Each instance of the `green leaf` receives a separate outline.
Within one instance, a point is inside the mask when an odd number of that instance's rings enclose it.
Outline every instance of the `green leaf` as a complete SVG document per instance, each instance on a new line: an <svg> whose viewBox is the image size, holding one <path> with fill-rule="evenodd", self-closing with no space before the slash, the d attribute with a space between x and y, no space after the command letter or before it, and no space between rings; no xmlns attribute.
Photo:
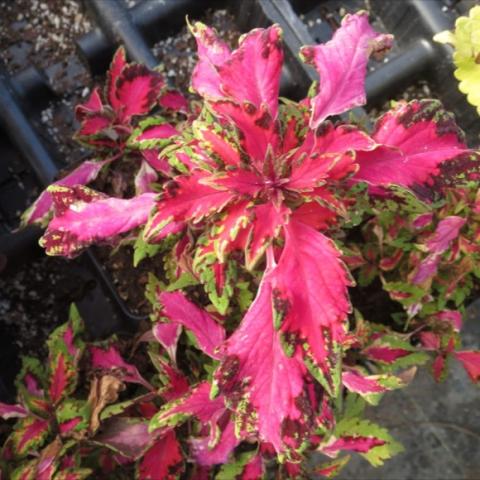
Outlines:
<svg viewBox="0 0 480 480"><path fill-rule="evenodd" d="M216 476L214 480L235 480L242 474L245 467L250 461L256 453L255 451L253 452L246 452L239 454L235 460L230 463L224 464Z"/></svg>
<svg viewBox="0 0 480 480"><path fill-rule="evenodd" d="M145 258L153 257L158 253L161 248L160 244L149 244L144 240L142 235L139 235L136 239L134 245L133 266L137 267L140 262Z"/></svg>
<svg viewBox="0 0 480 480"><path fill-rule="evenodd" d="M365 419L355 418L346 418L337 423L334 434L338 438L344 436L349 437L354 436L374 438L384 441L385 444L374 447L369 451L365 453L360 453L372 466L377 467L383 465L384 461L403 451L402 445L393 439L386 429Z"/></svg>

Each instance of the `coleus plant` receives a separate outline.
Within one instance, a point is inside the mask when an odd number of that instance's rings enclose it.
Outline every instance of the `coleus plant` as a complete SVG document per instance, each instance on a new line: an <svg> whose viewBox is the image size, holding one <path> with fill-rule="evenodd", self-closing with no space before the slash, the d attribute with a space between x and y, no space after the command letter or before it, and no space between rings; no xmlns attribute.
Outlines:
<svg viewBox="0 0 480 480"><path fill-rule="evenodd" d="M136 168L134 187L137 195L151 190L150 186L166 166L158 158L158 149L153 148L139 153L138 150L129 148L128 140L139 124L144 125L140 119L148 115L148 119L144 119L151 127L139 140L147 139L150 131L154 130L157 137L168 138L177 133L175 127L166 120L177 121L177 115L187 113L187 100L178 92L168 88L160 72L150 70L142 64L127 63L125 49L121 46L115 54L108 72L106 85L103 93L98 87L93 90L87 102L76 107L76 119L81 124L75 138L81 143L94 150L93 159L86 160L51 186L66 186L85 185L95 180L101 171L106 169L113 162L118 163L122 161L135 164ZM51 217L52 209L52 194L48 191L44 191L22 217L22 226L33 224L45 225ZM164 116L158 114L159 109Z"/></svg>
<svg viewBox="0 0 480 480"><path fill-rule="evenodd" d="M338 120L337 116L365 103L364 83L369 56L379 56L391 46L392 36L376 33L370 26L365 12L346 16L330 43L302 48L301 57L319 71L320 80L300 103L278 98L283 56L280 27L257 29L242 37L234 52L208 27L198 22L190 27L197 42L199 59L192 76L192 89L201 97L201 106L174 127L165 119L144 120L125 140L133 155L155 155L154 168L163 175L164 184L130 198L113 198L80 185L55 185L49 188L55 212L41 241L48 254L73 256L92 243L125 241L120 235L129 232L126 241L134 241L137 261L162 249L166 278L151 281L148 295L154 307L154 325L145 338L159 341L154 359L164 386L161 395L123 366L127 376L157 397L149 424L149 448L168 437L168 446L159 446L146 461L150 468L161 468L153 458L164 448L180 451L172 433L189 431L188 458L194 465L195 474L225 478L262 478L274 457L279 460L279 476L304 477L304 457L315 450L333 458L343 451L358 452L376 466L401 449L385 430L360 417L364 401L376 404L383 392L405 386L412 376L411 366L425 363L431 350L435 356L434 371L442 370L445 358L455 355L477 381L480 353L472 351L457 352L460 311L451 308L447 282L442 277L443 265L475 259L476 230L467 230L466 217L475 206L479 155L466 147L462 133L437 100L399 102L378 120L372 132ZM376 324L351 307L348 290L356 285L352 272L363 287L376 278L400 308L396 319L401 327ZM449 201L459 183L471 205L462 212ZM477 269L458 272L458 283L468 293ZM321 467L319 473L331 475L347 461L343 456ZM120 361L109 351L96 355L102 368ZM153 478L146 467L138 467L144 478ZM100 135L101 148L111 148ZM180 347L186 359L176 358ZM457 308L465 300L457 294Z"/></svg>

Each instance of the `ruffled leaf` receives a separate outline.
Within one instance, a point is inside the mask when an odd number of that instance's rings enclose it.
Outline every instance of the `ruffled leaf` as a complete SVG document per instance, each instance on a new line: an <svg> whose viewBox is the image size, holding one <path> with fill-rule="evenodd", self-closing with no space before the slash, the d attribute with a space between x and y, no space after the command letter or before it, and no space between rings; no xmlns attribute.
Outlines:
<svg viewBox="0 0 480 480"><path fill-rule="evenodd" d="M168 480L177 480L184 470L184 462L181 449L174 432L170 431L157 441L146 451L138 465L136 474L139 480L155 480L159 479Z"/></svg>
<svg viewBox="0 0 480 480"><path fill-rule="evenodd" d="M283 350L280 335L274 328L273 308L275 301L272 279L275 269L268 269L262 281L256 298L237 329L221 348L224 359L214 376L216 390L225 396L228 405L235 413L236 434L241 439L257 432L261 440L272 444L278 453L294 455L292 451L299 449L308 436L313 418L310 404L305 393L304 379L305 371L302 363L295 357L289 358Z"/></svg>
<svg viewBox="0 0 480 480"><path fill-rule="evenodd" d="M53 185L61 185L69 187L76 185L86 185L95 179L102 168L106 163L105 161L86 161L70 173L61 179L53 183ZM42 224L47 220L48 216L52 209L53 200L51 192L48 189L43 191L37 199L22 215L22 226L33 224Z"/></svg>
<svg viewBox="0 0 480 480"><path fill-rule="evenodd" d="M278 110L278 100L280 77L283 60L283 51L281 43L282 32L278 25L274 25L266 29L257 29L253 30L241 38L239 48L233 52L229 58L218 67L222 91L225 95L240 104L246 101L258 109L265 105L272 119L276 119Z"/></svg>
<svg viewBox="0 0 480 480"><path fill-rule="evenodd" d="M459 360L473 382L476 383L480 380L480 351L460 351L454 353L456 359Z"/></svg>
<svg viewBox="0 0 480 480"><path fill-rule="evenodd" d="M406 187L427 182L433 176L439 173L440 166L445 162L451 162L466 154L476 155L468 149L464 143L463 134L455 124L453 116L445 111L437 100L414 100L408 103L399 102L396 107L385 114L378 120L372 137L380 146L371 152L359 152L356 158L361 168L354 177L356 181L365 181L373 186L385 186L394 184Z"/></svg>
<svg viewBox="0 0 480 480"><path fill-rule="evenodd" d="M353 15L347 15L343 18L341 26L335 33L331 41L321 45L305 47L301 48L301 54L305 62L314 66L320 75L320 82L319 93L311 99L312 107L310 127L315 128L329 116L343 113L351 108L360 106L366 103L365 82L367 62L371 54L379 55L390 48L393 40L392 35L379 34L373 30L369 24L367 12L360 12Z"/></svg>
<svg viewBox="0 0 480 480"><path fill-rule="evenodd" d="M170 182L165 185L163 194L157 205L156 211L149 221L145 229L144 235L146 239L150 239L154 238L158 240L167 234L179 232L176 227L172 230L164 228L170 225L181 227L185 221L190 221L197 222L210 214L219 212L230 202L235 199L235 194L227 191L218 190L206 185L199 183L202 176L193 175L188 177L184 176L177 177L175 181Z"/></svg>
<svg viewBox="0 0 480 480"><path fill-rule="evenodd" d="M337 391L339 384L339 347L345 335L345 323L350 306L347 289L352 283L347 270L340 260L341 254L330 239L306 225L292 220L285 228L285 246L273 277L273 288L276 326L284 337L285 348L289 353L300 344L304 347L305 360L311 372L332 395Z"/></svg>
<svg viewBox="0 0 480 480"><path fill-rule="evenodd" d="M110 240L115 236L133 229L145 223L155 203L156 193L146 193L130 199L120 199L106 196L97 193L85 187L77 186L72 188L60 186L49 187L49 192L51 192L57 209L55 216L51 221L46 232L39 242L45 248L47 254L71 257L77 254L82 249L94 242Z"/></svg>
<svg viewBox="0 0 480 480"><path fill-rule="evenodd" d="M138 370L135 366L125 362L115 347L112 345L106 348L92 346L88 347L91 355L91 362L92 368L99 369L107 372L111 372L120 378L123 382L136 383L142 385L149 390L152 389L151 385L141 376Z"/></svg>

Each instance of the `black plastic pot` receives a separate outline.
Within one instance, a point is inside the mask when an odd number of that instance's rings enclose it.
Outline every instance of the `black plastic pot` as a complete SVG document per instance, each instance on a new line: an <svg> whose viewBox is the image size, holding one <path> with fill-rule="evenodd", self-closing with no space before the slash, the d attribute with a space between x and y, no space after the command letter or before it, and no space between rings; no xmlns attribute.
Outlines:
<svg viewBox="0 0 480 480"><path fill-rule="evenodd" d="M296 99L304 96L312 80L317 78L314 71L298 60L299 46L328 40L341 19L340 9L355 11L364 4L358 0L333 0L321 1L299 0L251 0L223 2L211 0L143 0L129 11L119 0L91 0L86 2L97 28L77 40L79 54L93 74L104 73L117 45L124 44L131 59L152 66L157 63L149 47L160 39L176 33L184 24L186 15L197 18L208 8L227 7L233 12L241 30L277 23L283 28L286 60L281 83L281 94ZM35 229L16 232L15 220L18 210L23 210L30 200L29 192L36 187L43 188L55 178L59 169L58 153L48 150L40 134L29 119L55 97L43 72L31 67L11 78L4 70L0 70L0 153L2 160L0 167L0 269L13 268L35 255L39 231ZM474 111L459 92L453 74L450 48L432 43L432 36L442 30L452 28L456 15L465 12L467 2L450 0L406 0L398 1L370 0L372 13L396 38L398 45L385 64L373 64L366 86L370 105L377 105L390 98L417 79L424 79L432 84L447 108L455 111L460 125L476 137L480 130L480 123ZM143 317L133 314L121 299L107 273L93 253L89 251L83 255L84 274L94 286L79 305L94 334L100 335L124 328L133 328ZM0 385L0 398L7 397L8 385ZM357 114L367 117L365 111L359 108ZM13 350L6 355L14 356Z"/></svg>

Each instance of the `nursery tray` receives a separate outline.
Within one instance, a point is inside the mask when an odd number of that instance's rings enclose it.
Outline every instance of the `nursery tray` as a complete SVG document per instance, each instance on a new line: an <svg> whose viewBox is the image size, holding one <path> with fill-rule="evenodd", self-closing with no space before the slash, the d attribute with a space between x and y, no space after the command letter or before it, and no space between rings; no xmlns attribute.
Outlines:
<svg viewBox="0 0 480 480"><path fill-rule="evenodd" d="M192 19L203 17L207 9L226 8L232 13L238 30L242 32L278 22L284 33L286 63L282 73L281 94L296 99L303 98L316 73L298 59L298 51L301 45L327 41L339 23L343 14L365 8L365 0L334 0L320 1L298 0L250 0L223 2L211 0L136 0L130 9L122 0L89 0L84 3L95 28L76 39L76 52L61 64L49 65L42 69L28 64L25 69L9 74L4 66L0 66L0 153L2 160L0 167L0 270L20 268L23 263L38 254L37 241L41 231L31 228L17 232L19 212L25 209L42 189L58 177L60 171L85 157L86 153L79 147L62 145L55 136L58 130L44 127L43 116L63 115L73 132L75 125L72 114L73 104L82 100L85 87L91 77L104 73L117 46L123 43L130 59L155 67L158 61L151 47L157 42L176 34L184 27L186 14ZM480 126L474 111L458 91L451 61L450 47L435 44L432 40L433 34L452 27L458 14L465 13L469 2L448 0L407 0L397 1L369 0L375 28L395 34L396 46L382 64L371 62L366 85L369 104L380 108L387 99L394 98L408 86L418 81L426 83L444 103L447 108L455 112L459 124L468 131L470 140L478 140ZM122 299L110 275L94 251L90 248L81 258L80 274L92 288L79 305L92 331L98 335L135 327L145 316L133 311ZM357 109L356 114L367 119L366 110Z"/></svg>

